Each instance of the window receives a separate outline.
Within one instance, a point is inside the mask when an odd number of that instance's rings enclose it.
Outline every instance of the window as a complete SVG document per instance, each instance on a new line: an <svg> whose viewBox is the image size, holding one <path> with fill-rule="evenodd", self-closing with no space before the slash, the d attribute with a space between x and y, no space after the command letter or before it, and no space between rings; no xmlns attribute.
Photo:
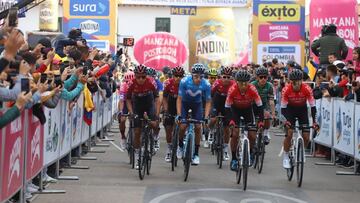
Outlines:
<svg viewBox="0 0 360 203"><path fill-rule="evenodd" d="M156 22L155 29L156 32L170 32L170 18L156 18Z"/></svg>

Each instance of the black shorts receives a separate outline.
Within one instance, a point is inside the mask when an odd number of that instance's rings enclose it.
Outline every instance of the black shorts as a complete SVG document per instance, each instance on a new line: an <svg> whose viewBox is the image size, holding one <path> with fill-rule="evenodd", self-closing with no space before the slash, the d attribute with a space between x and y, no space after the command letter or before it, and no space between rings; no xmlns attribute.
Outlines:
<svg viewBox="0 0 360 203"><path fill-rule="evenodd" d="M217 94L215 94L212 101L212 108L211 117L215 117L221 114L221 116L226 116L225 107L226 96L222 96ZM224 126L228 126L229 124L229 119L225 117L224 118Z"/></svg>
<svg viewBox="0 0 360 203"><path fill-rule="evenodd" d="M288 106L287 109L288 113L288 117L287 120L292 124L290 125L295 126L296 118L298 119L299 125L309 125L309 121L308 112L307 106L299 107L294 107Z"/></svg>
<svg viewBox="0 0 360 203"><path fill-rule="evenodd" d="M171 116L166 116L163 123L165 127L174 125L175 121L175 116L177 115L176 104L177 98L169 95L168 97L167 95L168 107L168 111L167 113Z"/></svg>
<svg viewBox="0 0 360 203"><path fill-rule="evenodd" d="M151 94L148 95L140 97L134 96L132 99L133 108L134 114L138 116L134 121L134 126L135 128L139 128L141 127L141 123L140 119L143 118L144 113L146 112L149 118L154 121L156 120L155 111L155 107L154 96Z"/></svg>
<svg viewBox="0 0 360 203"><path fill-rule="evenodd" d="M245 124L252 125L254 122L254 117L252 108L242 109L237 108L233 107L231 107L232 115L232 121L233 119L236 125L240 125L240 117L243 117L244 119Z"/></svg>

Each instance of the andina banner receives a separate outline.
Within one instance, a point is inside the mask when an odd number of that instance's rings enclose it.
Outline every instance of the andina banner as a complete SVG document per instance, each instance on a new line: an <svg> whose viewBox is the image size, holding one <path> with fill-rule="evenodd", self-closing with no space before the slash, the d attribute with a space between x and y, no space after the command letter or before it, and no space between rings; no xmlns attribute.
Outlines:
<svg viewBox="0 0 360 203"><path fill-rule="evenodd" d="M185 45L183 41L168 33L162 32L156 32L158 33L149 34L144 36L135 43L134 50L134 55L136 60L141 64L160 70L165 66L174 67L183 65L187 59L188 55L188 50Z"/></svg>

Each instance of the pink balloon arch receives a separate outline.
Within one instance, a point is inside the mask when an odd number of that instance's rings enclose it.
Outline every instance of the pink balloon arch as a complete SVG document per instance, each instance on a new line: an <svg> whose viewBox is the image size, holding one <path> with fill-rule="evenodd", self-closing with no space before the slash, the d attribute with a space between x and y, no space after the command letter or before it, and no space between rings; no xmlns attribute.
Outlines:
<svg viewBox="0 0 360 203"><path fill-rule="evenodd" d="M135 58L139 64L143 64L158 70L161 70L165 66L174 67L183 65L186 61L188 57L189 53L188 49L183 41L179 39L175 36L165 32L158 32L146 35L141 38L135 43L134 50L134 54Z"/></svg>

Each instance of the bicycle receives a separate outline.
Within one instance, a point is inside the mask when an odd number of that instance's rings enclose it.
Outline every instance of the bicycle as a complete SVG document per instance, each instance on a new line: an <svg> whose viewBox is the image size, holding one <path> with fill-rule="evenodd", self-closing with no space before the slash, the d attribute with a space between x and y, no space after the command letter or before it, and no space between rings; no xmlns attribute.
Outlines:
<svg viewBox="0 0 360 203"><path fill-rule="evenodd" d="M133 130L134 126L133 118L131 118L129 119L130 123L128 133L126 139L126 148L128 153L129 159L129 164L131 165L132 169L135 167L135 150L133 146L134 138L134 134ZM121 116L130 117L130 114L124 114Z"/></svg>
<svg viewBox="0 0 360 203"><path fill-rule="evenodd" d="M195 140L194 123L202 123L202 121L196 120L191 118L191 116L188 117L190 118L186 119L186 123L190 126L187 127L186 135L183 142L184 142L184 149L185 155L183 156L184 170L184 179L185 183L187 181L190 169L191 161L192 163L193 152L195 145ZM188 110L188 115L191 115L192 110Z"/></svg>
<svg viewBox="0 0 360 203"><path fill-rule="evenodd" d="M177 123L176 123L172 133L172 142L171 159L171 170L174 171L175 167L177 167L177 149L178 143L179 137L178 139L179 127ZM164 114L165 117L169 117L173 119L177 117L169 114Z"/></svg>
<svg viewBox="0 0 360 203"><path fill-rule="evenodd" d="M305 159L304 146L304 142L301 131L305 129L308 129L313 128L307 125L302 125L300 126L294 126L295 130L294 134L296 134L296 138L292 137L290 150L289 151L290 166L292 166L288 169L287 170L286 168L287 172L288 181L291 181L293 176L295 166L296 166L296 170L297 182L298 187L301 187L303 179L303 175Z"/></svg>
<svg viewBox="0 0 360 203"><path fill-rule="evenodd" d="M248 138L247 134L249 130L254 130L255 125L251 125L245 124L245 125L239 124L241 125L235 126L232 127L241 128L239 137L238 142L236 153L236 157L238 161L238 169L236 172L236 180L237 184L240 184L241 178L242 175L243 177L243 190L245 191L247 187L248 167L249 169L250 163L250 142ZM245 123L243 119L241 119L241 123Z"/></svg>
<svg viewBox="0 0 360 203"><path fill-rule="evenodd" d="M152 133L152 129L149 123L150 123L151 119L150 121L145 111L144 116L145 117L139 120L141 121L143 128L142 126L141 142L141 146L139 152L138 167L139 165L138 171L139 169L139 177L142 181L146 173L148 176L150 173L152 159L152 157L154 153L154 139Z"/></svg>
<svg viewBox="0 0 360 203"><path fill-rule="evenodd" d="M257 131L257 136L255 145L254 150L254 164L253 164L254 169L257 169L259 174L262 172L263 167L263 163L266 151L265 150L265 145L263 133L263 129L261 127L261 129Z"/></svg>
<svg viewBox="0 0 360 203"><path fill-rule="evenodd" d="M212 150L216 153L217 157L217 164L221 170L222 166L224 150L224 126L223 122L224 116L218 115L220 116L216 116L216 124L214 130L214 140L212 144Z"/></svg>

